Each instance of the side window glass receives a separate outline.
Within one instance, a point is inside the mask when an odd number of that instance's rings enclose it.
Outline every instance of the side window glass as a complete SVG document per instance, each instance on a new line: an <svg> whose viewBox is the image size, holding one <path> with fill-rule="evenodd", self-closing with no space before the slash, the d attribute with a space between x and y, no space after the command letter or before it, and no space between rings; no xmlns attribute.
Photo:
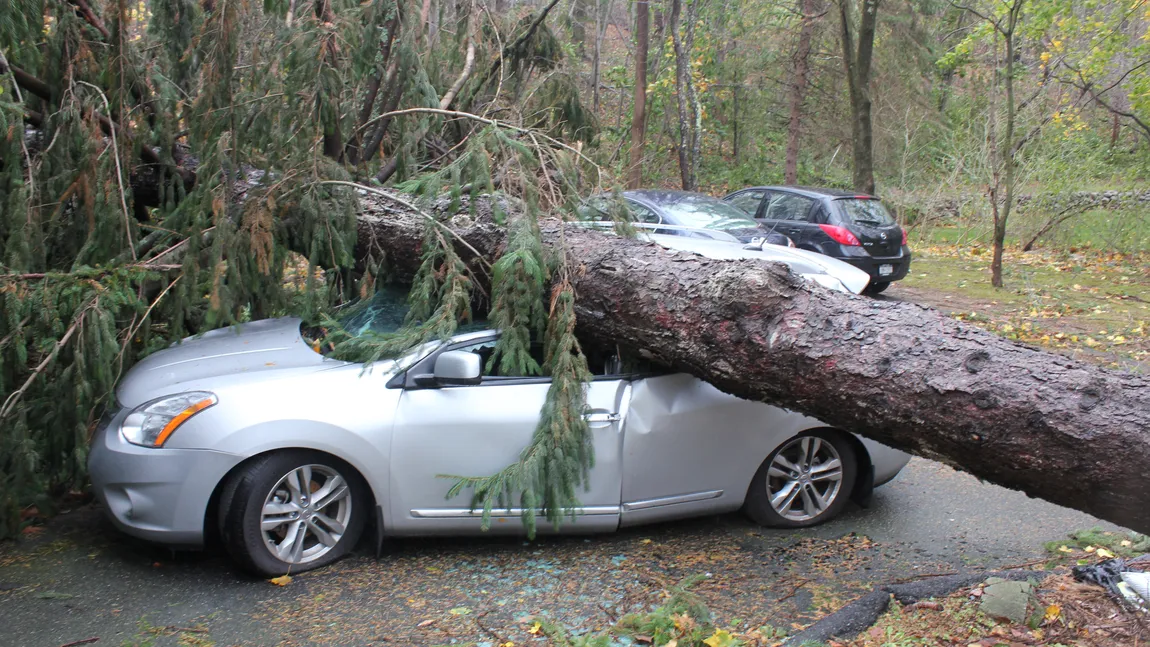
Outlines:
<svg viewBox="0 0 1150 647"><path fill-rule="evenodd" d="M540 375L506 375L500 372L500 362L497 357L496 362L492 362L497 344L497 339L488 339L463 346L456 347L451 350L471 352L480 356L483 378L505 378L544 377ZM543 364L543 346L539 343L531 343L531 356L541 368Z"/></svg>
<svg viewBox="0 0 1150 647"><path fill-rule="evenodd" d="M794 221L805 221L814 200L794 194L778 193L773 195L765 216L767 219Z"/></svg>
<svg viewBox="0 0 1150 647"><path fill-rule="evenodd" d="M745 212L752 217L756 215L760 204L766 192L758 191L747 191L736 195L728 200L727 202Z"/></svg>
<svg viewBox="0 0 1150 647"><path fill-rule="evenodd" d="M605 198L597 197L593 197L588 200L577 208L577 213L582 220L596 222L611 221L610 206Z"/></svg>
<svg viewBox="0 0 1150 647"><path fill-rule="evenodd" d="M661 224L661 219L654 211L638 203L627 201L627 206L635 222L649 224Z"/></svg>
<svg viewBox="0 0 1150 647"><path fill-rule="evenodd" d="M825 207L819 206L813 213L811 217L811 222L818 224L827 224L829 221L829 216Z"/></svg>

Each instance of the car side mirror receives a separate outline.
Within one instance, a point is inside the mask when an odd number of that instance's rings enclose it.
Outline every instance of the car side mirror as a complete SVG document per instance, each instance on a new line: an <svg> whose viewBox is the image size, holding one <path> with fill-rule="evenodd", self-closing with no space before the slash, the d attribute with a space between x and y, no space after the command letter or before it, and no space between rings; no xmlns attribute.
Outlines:
<svg viewBox="0 0 1150 647"><path fill-rule="evenodd" d="M434 379L437 384L446 385L477 385L481 383L482 361L480 355L468 351L456 350L442 353L436 359L434 367Z"/></svg>

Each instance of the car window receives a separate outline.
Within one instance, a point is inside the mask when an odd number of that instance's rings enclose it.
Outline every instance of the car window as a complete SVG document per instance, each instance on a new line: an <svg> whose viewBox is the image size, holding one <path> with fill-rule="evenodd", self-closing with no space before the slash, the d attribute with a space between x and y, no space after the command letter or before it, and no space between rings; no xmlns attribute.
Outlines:
<svg viewBox="0 0 1150 647"><path fill-rule="evenodd" d="M765 218L775 220L805 221L812 205L814 200L796 194L776 192L771 194L771 199L765 213Z"/></svg>
<svg viewBox="0 0 1150 647"><path fill-rule="evenodd" d="M494 356L497 343L496 337L452 348L452 350L471 352L480 356L481 360L482 374L483 378L518 377L540 377L539 373L534 373L526 375L503 375L500 371L500 361ZM543 346L539 343L532 343L530 350L531 357L541 369L543 363ZM492 361L494 357L497 361Z"/></svg>
<svg viewBox="0 0 1150 647"><path fill-rule="evenodd" d="M839 206L842 212L851 224L873 227L884 226L890 226L896 224L894 219L887 211L880 201L875 199L844 199L835 201Z"/></svg>
<svg viewBox="0 0 1150 647"><path fill-rule="evenodd" d="M608 222L612 221L611 212L612 206L609 200L601 196L588 198L584 203L577 207L576 211L580 219L587 221L600 222Z"/></svg>
<svg viewBox="0 0 1150 647"><path fill-rule="evenodd" d="M651 209L645 206L627 199L626 204L634 222L649 224L661 224L662 221L658 214Z"/></svg>
<svg viewBox="0 0 1150 647"><path fill-rule="evenodd" d="M489 338L482 340L450 348L454 350L471 352L479 355L481 359L482 375L485 381L489 379L494 382L504 379L512 379L533 378L548 379L550 377L536 374L528 375L505 375L501 373L498 359L492 363L498 339ZM586 355L589 369L592 375L598 377L624 374L624 367L619 358L618 349L609 349L605 350L586 345L583 349ZM532 343L530 353L532 358L542 368L544 361L544 348L542 343Z"/></svg>
<svg viewBox="0 0 1150 647"><path fill-rule="evenodd" d="M764 191L746 191L726 199L725 201L752 216L756 214L766 192Z"/></svg>
<svg viewBox="0 0 1150 647"><path fill-rule="evenodd" d="M750 229L756 229L759 225L745 213L727 203L711 197L692 195L687 195L675 202L664 203L660 206L669 216L669 223L682 226L723 231Z"/></svg>

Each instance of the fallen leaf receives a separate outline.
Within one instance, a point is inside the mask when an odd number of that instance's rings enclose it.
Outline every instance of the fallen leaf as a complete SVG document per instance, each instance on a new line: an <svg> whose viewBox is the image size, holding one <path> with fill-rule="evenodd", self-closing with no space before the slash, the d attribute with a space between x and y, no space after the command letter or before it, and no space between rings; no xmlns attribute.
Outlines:
<svg viewBox="0 0 1150 647"><path fill-rule="evenodd" d="M422 621L417 624L417 627L421 627L420 628L429 626L435 623L437 621L434 619L428 619Z"/></svg>
<svg viewBox="0 0 1150 647"><path fill-rule="evenodd" d="M1113 559L1116 555L1110 551L1104 548L1098 548L1095 554L1100 557L1108 559Z"/></svg>
<svg viewBox="0 0 1150 647"><path fill-rule="evenodd" d="M710 637L702 642L710 647L733 647L738 644L737 640L726 630L719 629Z"/></svg>
<svg viewBox="0 0 1150 647"><path fill-rule="evenodd" d="M453 615L467 615L473 612L469 607L457 607L450 610L449 613Z"/></svg>
<svg viewBox="0 0 1150 647"><path fill-rule="evenodd" d="M532 626L529 630L529 633L533 635L538 635L542 631L542 627L541 623L537 621Z"/></svg>
<svg viewBox="0 0 1150 647"><path fill-rule="evenodd" d="M1068 553L1074 553L1073 549L1068 548L1067 546L1063 545L1064 546L1060 546L1058 550L1061 552Z"/></svg>
<svg viewBox="0 0 1150 647"><path fill-rule="evenodd" d="M1052 604L1045 608L1045 619L1048 621L1053 621L1057 619L1061 614L1061 610L1060 606L1056 604Z"/></svg>
<svg viewBox="0 0 1150 647"><path fill-rule="evenodd" d="M286 586L292 581L292 577L289 575L284 575L278 577L269 579L268 582L276 585L281 587Z"/></svg>

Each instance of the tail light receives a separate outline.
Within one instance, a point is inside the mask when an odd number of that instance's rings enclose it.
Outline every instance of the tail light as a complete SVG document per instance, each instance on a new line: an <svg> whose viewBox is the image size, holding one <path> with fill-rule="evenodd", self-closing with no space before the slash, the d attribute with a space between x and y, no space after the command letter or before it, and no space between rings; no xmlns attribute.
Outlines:
<svg viewBox="0 0 1150 647"><path fill-rule="evenodd" d="M908 235L907 230L903 229L902 230L902 241L901 243L904 247L908 245Z"/></svg>
<svg viewBox="0 0 1150 647"><path fill-rule="evenodd" d="M860 242L855 235L845 228L840 226L825 224L820 224L819 227L830 237L835 241L843 245L852 246L860 246Z"/></svg>

